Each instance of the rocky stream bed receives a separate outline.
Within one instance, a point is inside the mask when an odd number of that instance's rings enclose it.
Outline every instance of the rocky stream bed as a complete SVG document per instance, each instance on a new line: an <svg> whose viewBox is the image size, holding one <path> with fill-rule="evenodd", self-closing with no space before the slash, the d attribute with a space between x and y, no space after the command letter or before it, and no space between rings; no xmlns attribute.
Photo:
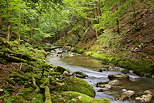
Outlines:
<svg viewBox="0 0 154 103"><path fill-rule="evenodd" d="M154 94L154 80L149 78L140 77L134 74L130 69L130 71L123 69L125 68L116 67L111 64L105 65L100 61L87 56L82 55L68 51L69 50L64 50L55 46L51 46L53 49L49 55L47 56L46 60L48 64L54 64L52 65L57 66L59 65L69 69L71 71L71 75L81 78L85 80L95 88L96 94L95 99L100 99L104 97L108 98L113 103L154 103L154 99L152 98ZM64 75L70 75L66 72L65 71Z"/></svg>

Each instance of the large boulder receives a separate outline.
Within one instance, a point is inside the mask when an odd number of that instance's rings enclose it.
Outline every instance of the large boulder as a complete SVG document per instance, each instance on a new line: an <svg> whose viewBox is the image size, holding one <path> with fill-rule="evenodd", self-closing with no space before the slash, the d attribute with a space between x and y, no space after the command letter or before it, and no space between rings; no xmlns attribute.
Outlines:
<svg viewBox="0 0 154 103"><path fill-rule="evenodd" d="M72 75L77 77L80 78L85 78L89 76L84 73L79 71L75 71L77 72L73 72Z"/></svg>
<svg viewBox="0 0 154 103"><path fill-rule="evenodd" d="M117 79L129 79L129 76L128 75L118 74L109 74L108 77L110 80Z"/></svg>
<svg viewBox="0 0 154 103"><path fill-rule="evenodd" d="M52 96L51 101L52 99L52 103L110 103L110 101L106 98L99 99L95 99L91 97L81 93L77 92L69 91L65 91L67 92L60 93L56 95Z"/></svg>
<svg viewBox="0 0 154 103"><path fill-rule="evenodd" d="M61 82L57 83L62 85L60 87L59 85L59 90L66 91L74 91L82 93L92 97L96 96L95 95L95 90L94 89L89 83L82 79L73 77L64 77Z"/></svg>

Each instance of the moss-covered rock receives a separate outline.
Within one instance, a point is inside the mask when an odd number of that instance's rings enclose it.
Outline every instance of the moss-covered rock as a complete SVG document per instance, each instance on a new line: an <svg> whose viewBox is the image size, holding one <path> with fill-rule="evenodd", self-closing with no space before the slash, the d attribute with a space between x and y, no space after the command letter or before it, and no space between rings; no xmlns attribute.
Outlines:
<svg viewBox="0 0 154 103"><path fill-rule="evenodd" d="M82 93L92 97L96 96L95 95L95 91L93 87L84 80L79 78L71 77L65 77L65 78L61 80L64 82L60 83L63 85L60 87L61 90L66 91L74 91Z"/></svg>
<svg viewBox="0 0 154 103"><path fill-rule="evenodd" d="M81 93L72 91L69 91L65 92L58 94L54 96L52 96L52 102L55 103L110 103L110 101L109 100L105 98L101 99L95 99L91 97Z"/></svg>
<svg viewBox="0 0 154 103"><path fill-rule="evenodd" d="M62 72L66 71L70 73L70 70L66 68L59 66L58 66L54 68L54 71L57 72L64 73Z"/></svg>
<svg viewBox="0 0 154 103"><path fill-rule="evenodd" d="M77 72L73 72L72 75L80 78L85 78L89 76L84 73L79 71L75 71Z"/></svg>

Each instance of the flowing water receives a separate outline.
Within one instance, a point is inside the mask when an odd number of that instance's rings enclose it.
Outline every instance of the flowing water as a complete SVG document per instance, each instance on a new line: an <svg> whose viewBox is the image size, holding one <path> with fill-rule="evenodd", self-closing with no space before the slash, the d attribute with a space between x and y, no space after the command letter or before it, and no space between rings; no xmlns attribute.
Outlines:
<svg viewBox="0 0 154 103"><path fill-rule="evenodd" d="M104 82L109 81L108 76L110 74L116 73L120 73L122 72L112 71L107 71L99 72L97 71L103 67L103 66L100 61L87 56L84 56L79 54L75 54L69 53L65 50L59 49L55 49L55 51L54 52L50 52L52 53L46 57L47 61L48 64L52 64L55 66L59 65L64 67L70 69L71 72L80 71L88 75L88 78L84 79L95 88L96 94L95 98L100 99L104 97L109 98L112 103L141 103L136 101L131 100L127 101L122 101L116 100L116 95L120 93L122 89L132 90L136 92L142 92L142 91L151 89L154 90L154 80L145 78L142 78L134 74L129 74L130 78L130 80L127 80L123 81L121 89L117 89L109 91L103 92L97 92L97 91L101 89L100 87L96 87L96 84L99 82ZM154 101L152 101L153 103L154 103Z"/></svg>

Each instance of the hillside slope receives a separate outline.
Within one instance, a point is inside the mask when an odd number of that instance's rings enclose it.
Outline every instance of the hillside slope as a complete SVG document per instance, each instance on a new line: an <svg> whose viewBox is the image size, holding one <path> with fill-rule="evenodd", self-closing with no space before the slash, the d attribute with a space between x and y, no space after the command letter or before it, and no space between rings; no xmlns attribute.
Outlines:
<svg viewBox="0 0 154 103"><path fill-rule="evenodd" d="M120 1L115 2L115 0L113 4L108 5L110 9L110 13L108 13L109 20L104 17L106 14L105 10L102 14L101 13L101 19L92 21L85 19L81 19L81 21L78 21L78 25L82 25L84 28L79 27L74 30L74 27L68 29L64 32L60 34L61 36L54 44L61 45L67 48L67 46L75 47L74 51L76 51L103 60L108 63L112 63L128 69L133 69L135 73L140 75L149 77L153 77L152 74L154 74L154 11L152 3L152 1L142 1L138 0L127 6L126 5L132 1L130 0L124 2ZM104 10L103 9L104 6L100 4L101 6L100 10ZM118 17L117 14L122 16ZM92 11L95 13L98 11ZM100 17L98 14L97 17ZM102 20L107 20L105 21Z"/></svg>

